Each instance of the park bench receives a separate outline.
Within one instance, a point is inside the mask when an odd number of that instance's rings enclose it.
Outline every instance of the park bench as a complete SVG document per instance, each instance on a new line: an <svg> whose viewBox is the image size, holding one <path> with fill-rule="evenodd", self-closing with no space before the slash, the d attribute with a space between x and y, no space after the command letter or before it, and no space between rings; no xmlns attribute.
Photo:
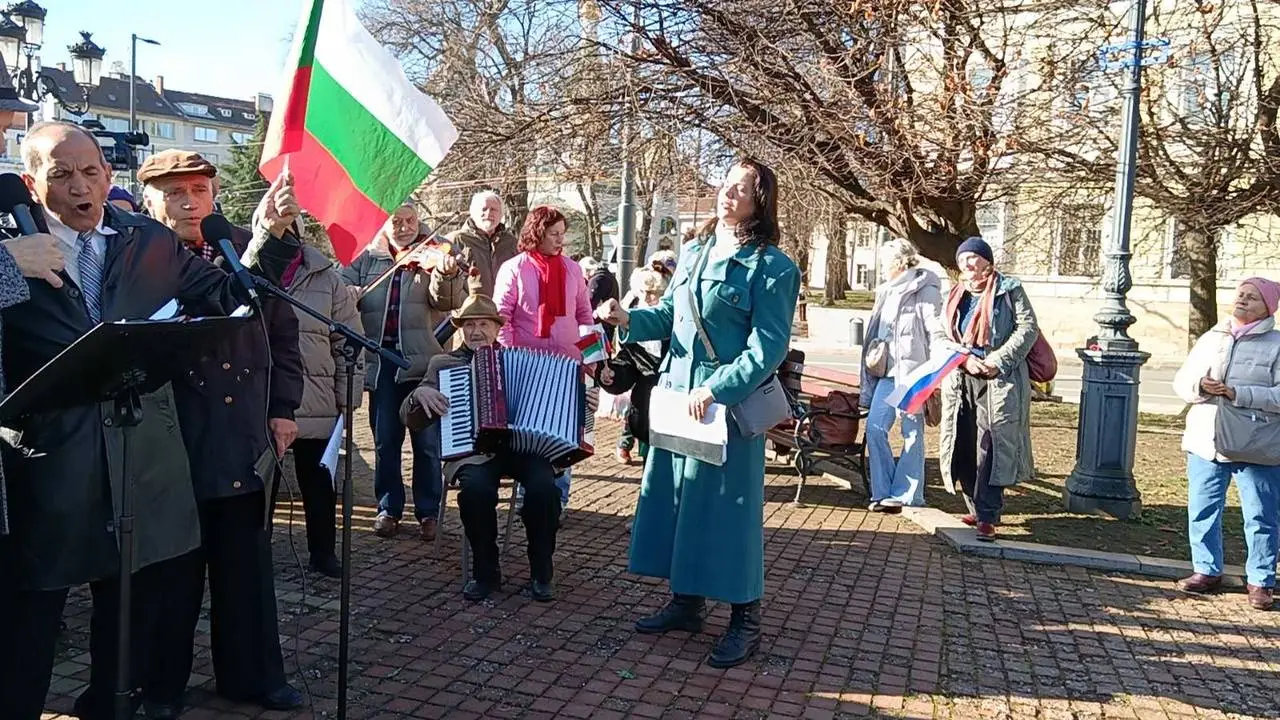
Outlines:
<svg viewBox="0 0 1280 720"><path fill-rule="evenodd" d="M800 505L802 493L808 476L815 473L820 464L835 462L846 465L851 464L862 479L863 489L870 495L865 444L858 439L866 411L858 407L859 378L857 374L806 365L804 352L792 349L778 370L779 379L792 406L792 419L771 429L766 436L779 458L788 458L798 472L799 480L793 504ZM842 437L825 437L823 418L844 420L853 424L853 432ZM852 409L826 407L833 392L842 392L851 396Z"/></svg>

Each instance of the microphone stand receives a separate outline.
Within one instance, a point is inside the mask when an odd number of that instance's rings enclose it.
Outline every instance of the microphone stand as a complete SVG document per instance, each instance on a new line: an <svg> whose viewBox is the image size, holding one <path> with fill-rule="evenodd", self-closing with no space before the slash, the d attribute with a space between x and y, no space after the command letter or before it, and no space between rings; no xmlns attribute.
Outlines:
<svg viewBox="0 0 1280 720"><path fill-rule="evenodd" d="M344 445L346 456L343 475L342 510L343 523L340 592L340 632L338 665L337 720L346 720L350 623L351 550L351 535L353 500L352 469L354 455L353 414L356 399L355 378L357 362L362 349L377 354L383 361L390 362L403 369L408 369L409 363L399 354L387 349L346 325L339 323L299 301L283 290L260 276L250 275L259 291L286 302L301 312L325 324L331 333L339 333L344 339L343 356L346 373L346 404L344 410Z"/></svg>

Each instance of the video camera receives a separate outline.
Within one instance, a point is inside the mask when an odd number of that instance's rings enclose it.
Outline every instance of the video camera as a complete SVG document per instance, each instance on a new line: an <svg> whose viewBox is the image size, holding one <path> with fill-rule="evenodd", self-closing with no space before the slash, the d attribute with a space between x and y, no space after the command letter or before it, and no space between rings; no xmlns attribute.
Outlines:
<svg viewBox="0 0 1280 720"><path fill-rule="evenodd" d="M81 120L81 126L90 131L95 137L99 138L106 160L114 171L126 172L138 168L136 148L150 145L150 140L148 134L144 132L117 132L107 131L100 121L91 119ZM101 141L104 140L111 140L110 144Z"/></svg>

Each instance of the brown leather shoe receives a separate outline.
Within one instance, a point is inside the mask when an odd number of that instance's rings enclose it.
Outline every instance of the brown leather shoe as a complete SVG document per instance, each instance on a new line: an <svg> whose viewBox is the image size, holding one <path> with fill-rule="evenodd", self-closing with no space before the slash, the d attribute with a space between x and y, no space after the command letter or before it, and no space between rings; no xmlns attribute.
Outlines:
<svg viewBox="0 0 1280 720"><path fill-rule="evenodd" d="M1222 584L1222 580L1221 576L1213 576L1200 573L1195 573L1190 576L1178 581L1177 588L1184 592L1202 594L1214 592L1218 590Z"/></svg>
<svg viewBox="0 0 1280 720"><path fill-rule="evenodd" d="M1246 587L1249 604L1255 609L1263 611L1270 611L1273 605L1273 589L1264 587L1247 584Z"/></svg>
<svg viewBox="0 0 1280 720"><path fill-rule="evenodd" d="M385 538L391 538L396 535L399 521L386 513L379 513L373 523L373 530L377 536Z"/></svg>
<svg viewBox="0 0 1280 720"><path fill-rule="evenodd" d="M429 542L434 541L437 535L437 518L427 518L420 521L420 539L425 542Z"/></svg>

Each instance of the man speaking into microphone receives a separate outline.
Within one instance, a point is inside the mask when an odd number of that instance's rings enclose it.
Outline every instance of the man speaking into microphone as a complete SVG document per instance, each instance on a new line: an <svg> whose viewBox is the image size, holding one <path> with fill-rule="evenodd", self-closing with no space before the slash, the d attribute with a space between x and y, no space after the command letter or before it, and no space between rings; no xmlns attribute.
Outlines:
<svg viewBox="0 0 1280 720"><path fill-rule="evenodd" d="M0 539L0 719L33 720L40 718L51 676L60 617L70 587L90 582L94 603L90 641L91 667L88 687L76 703L81 718L109 718L116 658L119 555L116 519L121 489L126 481L136 502L134 610L138 615L135 661L145 663L152 642L146 634L155 607L163 607L171 577L169 562L198 547L200 529L184 443L178 430L172 390L167 386L142 398L142 423L131 431L131 457L125 468L121 430L113 426L110 402L35 414L5 426L1 448L9 483L11 534ZM24 181L42 209L66 262L58 283L28 279L29 301L3 309L3 361L10 386L17 386L99 323L148 317L170 300L226 314L248 299L232 277L188 252L162 224L107 204L111 170L95 137L83 128L66 122L33 125L23 142ZM277 279L301 247L294 241L265 238L256 256L258 270Z"/></svg>
<svg viewBox="0 0 1280 720"><path fill-rule="evenodd" d="M259 300L263 322L251 324L220 345L174 386L181 427L189 454L202 534L202 548L188 558L185 578L170 587L170 602L158 621L156 657L143 681L144 704L151 717L173 717L181 712L183 695L192 669L194 642L207 569L210 590L211 644L217 693L234 701L254 703L268 709L291 709L302 705L302 696L287 683L279 640L270 543L265 522L267 497L264 479L274 477L274 467L260 475L254 465L269 453L281 456L298 435L293 415L302 400L303 376L296 315L291 306L271 296ZM252 232L230 226L220 217L212 217L217 188L216 168L198 153L169 149L149 157L138 171L145 206L152 217L172 230L191 252L214 261L219 242L229 240L236 255L245 252L252 235L293 236L293 222L300 214L288 175L277 179L264 198L261 224ZM230 237L207 237L205 231L230 232Z"/></svg>

